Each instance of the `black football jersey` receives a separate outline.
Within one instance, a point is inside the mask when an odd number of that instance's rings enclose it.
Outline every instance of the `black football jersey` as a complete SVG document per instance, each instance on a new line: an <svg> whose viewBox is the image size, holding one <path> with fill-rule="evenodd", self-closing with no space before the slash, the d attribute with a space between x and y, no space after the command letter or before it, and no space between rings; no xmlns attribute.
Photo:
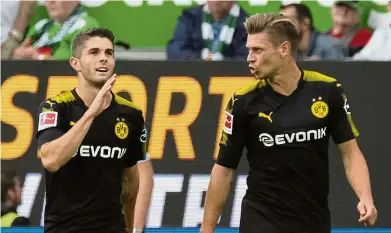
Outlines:
<svg viewBox="0 0 391 233"><path fill-rule="evenodd" d="M88 132L74 156L63 166L54 173L45 170L46 186L46 196L45 219L44 227L46 232L117 232L124 229L121 211L122 207L120 200L122 176L124 168L133 166L140 160L145 159L147 134L142 113L139 107L117 95L112 94L113 96L110 106L94 119ZM37 133L38 147L63 135L81 118L88 108L74 89L43 101L38 110L38 129Z"/></svg>
<svg viewBox="0 0 391 233"><path fill-rule="evenodd" d="M226 119L221 140L217 164L230 168L236 169L240 160L243 149L248 149L246 154L250 169L247 181L248 188L244 199L256 203L256 212L282 232L315 232L319 233L330 232L330 215L328 207L329 179L328 152L330 135L336 144L344 143L357 137L359 133L352 120L350 106L344 93L341 84L335 79L316 72L304 70L299 81L297 89L290 95L286 96L274 91L268 82L264 80L255 81L252 85L236 92L232 97L226 109Z"/></svg>

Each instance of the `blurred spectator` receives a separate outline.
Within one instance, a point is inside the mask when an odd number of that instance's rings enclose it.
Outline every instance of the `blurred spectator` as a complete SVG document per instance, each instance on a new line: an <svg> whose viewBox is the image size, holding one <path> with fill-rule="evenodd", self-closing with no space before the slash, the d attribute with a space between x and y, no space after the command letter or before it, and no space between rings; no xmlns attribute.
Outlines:
<svg viewBox="0 0 391 233"><path fill-rule="evenodd" d="M332 15L333 25L329 33L332 37L340 39L343 44L349 48L348 57L352 56L363 48L367 44L371 37L372 33L369 29L360 28L360 13L357 7L357 1L337 1L332 8Z"/></svg>
<svg viewBox="0 0 391 233"><path fill-rule="evenodd" d="M387 61L391 61L391 20L387 25L380 26L375 30L370 40L366 46L358 53L352 58L355 60L366 60ZM387 7L390 14L391 14L391 0Z"/></svg>
<svg viewBox="0 0 391 233"><path fill-rule="evenodd" d="M10 59L12 56L14 51L20 44L23 41L26 30L32 15L34 12L36 1L24 1L15 0L11 1L1 1L1 59Z"/></svg>
<svg viewBox="0 0 391 233"><path fill-rule="evenodd" d="M313 18L310 9L306 5L302 4L288 4L290 5L280 6L280 13L284 15L293 19L296 24L299 33L300 39L297 56L297 60L338 60L344 58L344 52L343 47L341 43L335 39L327 35L323 34L316 30L313 24Z"/></svg>
<svg viewBox="0 0 391 233"><path fill-rule="evenodd" d="M72 42L77 34L86 29L98 26L98 22L93 18L89 16L79 1L51 1L47 0L45 3L50 18L40 20L28 32L25 40L20 47L15 50L14 55L14 59L52 60L53 59L63 60L71 58Z"/></svg>
<svg viewBox="0 0 391 233"><path fill-rule="evenodd" d="M375 3L374 1L359 1L356 5L360 12L361 17L361 27L363 28L367 28L371 30L373 30L377 28L386 24L391 23L391 12L388 12L387 7L384 5Z"/></svg>
<svg viewBox="0 0 391 233"><path fill-rule="evenodd" d="M30 222L28 218L18 216L17 212L17 208L21 203L21 191L22 191L20 179L19 178L14 170L10 170L2 169L1 174L1 227L29 226Z"/></svg>
<svg viewBox="0 0 391 233"><path fill-rule="evenodd" d="M169 42L167 49L167 55L168 59L194 60L194 59L213 60L238 59L246 59L248 52L246 46L247 35L243 23L245 19L248 15L239 5L236 1L220 1L208 0L206 4L186 10L183 13L180 17L174 32L173 38Z"/></svg>

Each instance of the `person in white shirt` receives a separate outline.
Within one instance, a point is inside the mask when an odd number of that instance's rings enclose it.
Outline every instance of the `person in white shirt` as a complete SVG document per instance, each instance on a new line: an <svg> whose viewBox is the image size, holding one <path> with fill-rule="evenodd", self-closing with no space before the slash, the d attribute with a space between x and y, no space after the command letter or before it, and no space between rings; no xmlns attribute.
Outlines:
<svg viewBox="0 0 391 233"><path fill-rule="evenodd" d="M32 15L35 11L36 1L26 1L15 0L11 1L1 1L1 59L7 59L11 58L14 50L21 43L24 38L25 31L28 25Z"/></svg>
<svg viewBox="0 0 391 233"><path fill-rule="evenodd" d="M391 61L391 22L386 23L388 24L384 24L376 29L367 45L358 53L353 57L353 60L362 60L385 61ZM386 7L391 14L391 0Z"/></svg>

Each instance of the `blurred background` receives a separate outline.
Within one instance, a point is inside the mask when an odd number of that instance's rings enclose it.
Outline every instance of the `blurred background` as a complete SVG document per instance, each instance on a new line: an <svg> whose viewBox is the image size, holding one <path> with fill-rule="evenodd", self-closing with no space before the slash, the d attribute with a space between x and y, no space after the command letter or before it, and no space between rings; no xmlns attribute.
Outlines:
<svg viewBox="0 0 391 233"><path fill-rule="evenodd" d="M5 1L1 0L1 27L2 59L34 59L43 58L37 54L50 55L54 59L68 59L64 46L70 46L70 42L77 33L89 27L101 26L111 29L116 37L117 57L121 59L186 60L202 59L201 51L206 46L201 27L201 23L206 23L203 17L203 5L208 1L174 0L170 1L156 0L143 1L139 0L116 1L98 0L64 1ZM307 1L293 0L287 1L248 0L250 1L210 1L213 31L217 36L223 26L228 24L227 19L236 3L240 8L240 12L232 21L234 33L228 46L220 51L223 56L213 60L236 59L245 59L246 55L244 50L245 38L242 23L247 16L256 13L279 12L296 19L303 43L300 50L304 53L299 59L323 60L341 60L345 59L362 60L390 60L390 39L391 5L387 0L361 1L337 1L329 0ZM30 48L34 48L38 53L32 52ZM323 51L330 47L333 51Z"/></svg>
<svg viewBox="0 0 391 233"><path fill-rule="evenodd" d="M142 107L149 131L149 151L155 171L155 184L146 225L149 231L159 229L174 232L181 228L193 230L200 226L203 210L203 202L209 179L210 170L216 157L226 104L233 93L253 80L247 68L246 34L243 23L247 16L257 13L278 12L294 19L300 36L297 59L301 68L315 70L336 78L342 82L349 99L355 121L362 136L358 139L371 171L372 186L379 213L378 223L375 229L364 229L357 223L356 198L345 177L342 162L334 145L330 146L330 206L334 232L391 232L391 182L386 180L390 175L391 158L388 146L391 116L389 90L391 82L391 1L385 0L361 1L343 1L325 0L309 1L291 0L279 1L257 0L240 1L172 0L123 0L119 1L97 0L65 1L1 1L1 169L8 172L2 175L2 215L11 209L18 214L21 226L35 226L23 232L42 232L45 190L43 169L36 155L36 144L35 135L37 125L36 112L40 102L63 91L71 89L77 84L76 74L69 65L72 41L79 32L92 27L106 27L114 32L117 62L116 71L119 76L113 91ZM236 232L240 218L240 202L246 190L246 176L248 168L244 157L237 171L230 196L219 223L221 232ZM23 229L3 228L4 232L22 232Z"/></svg>

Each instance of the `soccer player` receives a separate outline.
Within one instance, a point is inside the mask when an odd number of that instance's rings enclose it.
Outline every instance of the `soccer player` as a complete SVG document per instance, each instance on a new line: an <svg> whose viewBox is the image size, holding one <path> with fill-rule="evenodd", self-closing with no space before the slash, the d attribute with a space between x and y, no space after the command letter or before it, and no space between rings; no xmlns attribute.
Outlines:
<svg viewBox="0 0 391 233"><path fill-rule="evenodd" d="M301 70L295 61L299 38L293 22L287 17L277 14L256 14L246 19L245 26L248 34L247 45L249 52L248 60L250 71L257 79L251 86L241 89L233 95L226 110L226 119L221 140L218 158L211 172L211 178L206 197L203 221L201 233L212 233L227 197L234 172L238 165L245 146L250 169L247 181L248 188L242 202L240 229L241 233L265 232L270 233L299 233L307 232L325 233L331 231L330 214L328 207L329 180L328 161L329 136L331 136L340 149L348 179L360 201L357 206L360 216L358 221L368 226L375 224L377 213L372 196L367 165L355 139L359 134L353 122L350 108L341 85L336 79L313 71Z"/></svg>
<svg viewBox="0 0 391 233"><path fill-rule="evenodd" d="M113 42L114 36L111 31L101 28L93 28L80 33L75 38L72 45L72 57L69 62L78 75L78 84L76 88L43 101L38 110L39 119L37 135L38 143L38 155L45 169L46 185L45 232L84 232L101 232L114 233L125 232L125 228L133 230L134 211L139 182L137 162L146 158L146 132L142 111L134 104L112 93L112 88L116 79L114 72L115 62ZM120 213L123 207L124 216ZM124 227L123 220L127 223Z"/></svg>

